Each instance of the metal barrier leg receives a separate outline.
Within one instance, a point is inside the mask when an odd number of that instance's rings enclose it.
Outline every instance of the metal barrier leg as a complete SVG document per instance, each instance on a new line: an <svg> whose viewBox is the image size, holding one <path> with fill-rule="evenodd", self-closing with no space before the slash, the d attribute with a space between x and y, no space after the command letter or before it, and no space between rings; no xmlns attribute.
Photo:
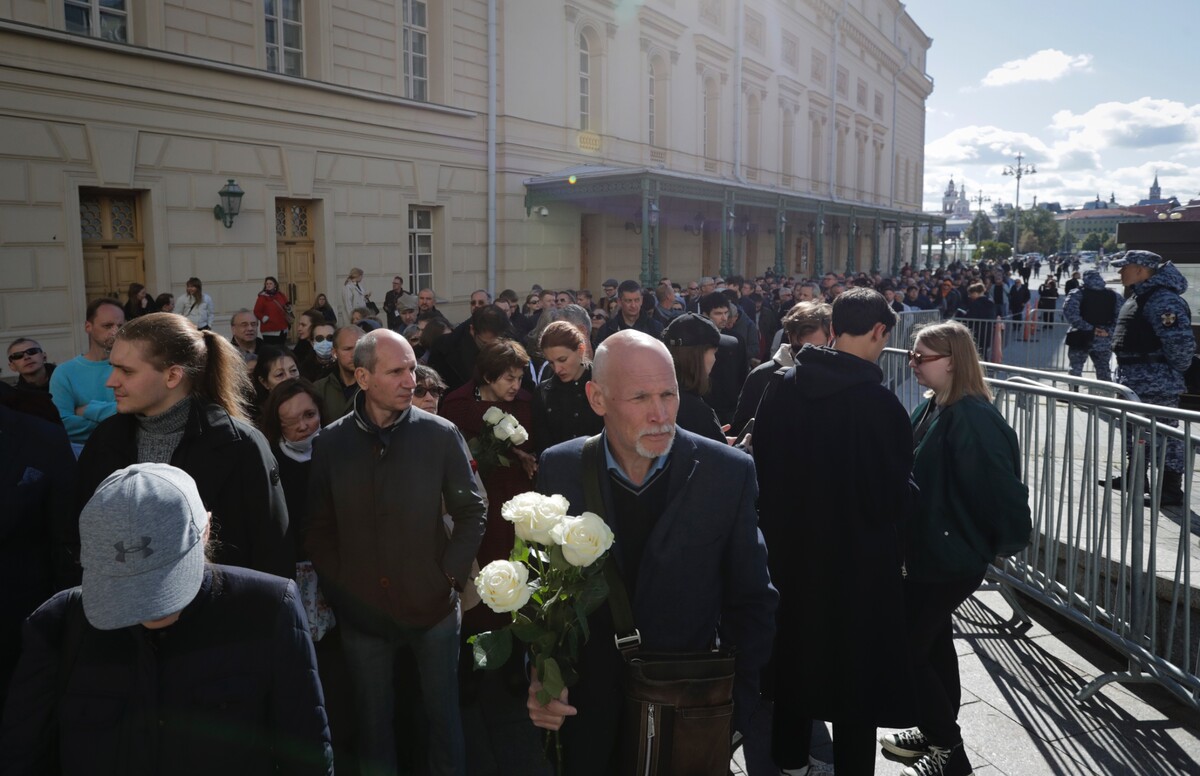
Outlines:
<svg viewBox="0 0 1200 776"><path fill-rule="evenodd" d="M1001 576L1002 572L993 565L989 565L984 583L979 587L978 591L998 591L1012 610L1014 615L1019 623L1025 626L1031 625L1032 620L1020 602L1011 586L1005 583Z"/></svg>
<svg viewBox="0 0 1200 776"><path fill-rule="evenodd" d="M1139 670L1130 662L1128 671L1114 672L1107 673L1095 679L1076 693L1075 699L1080 702L1086 701L1104 686L1112 682L1127 683L1152 683L1156 681L1154 677Z"/></svg>

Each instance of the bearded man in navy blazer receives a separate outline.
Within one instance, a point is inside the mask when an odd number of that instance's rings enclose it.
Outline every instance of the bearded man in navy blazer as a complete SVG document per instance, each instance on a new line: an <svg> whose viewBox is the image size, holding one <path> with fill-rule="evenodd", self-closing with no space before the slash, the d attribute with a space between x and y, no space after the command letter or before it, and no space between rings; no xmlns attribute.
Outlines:
<svg viewBox="0 0 1200 776"><path fill-rule="evenodd" d="M736 650L734 727L745 734L748 751L769 745L753 734L759 724L759 674L770 658L778 594L770 582L764 541L757 525L757 485L753 460L745 453L675 427L678 390L672 358L661 341L631 329L612 334L597 350L587 394L593 410L604 418L603 447L607 473L599 478L605 517L616 536L610 561L618 564L646 652L701 652L717 643ZM540 686L535 677L527 703L535 726L561 731L566 774L615 774L622 698L620 684L622 661L613 641L614 628L607 604L589 616L590 639L582 650L579 683L543 708L534 696ZM575 515L587 510L583 487L583 437L550 448L541 457L538 486L541 493L565 495Z"/></svg>

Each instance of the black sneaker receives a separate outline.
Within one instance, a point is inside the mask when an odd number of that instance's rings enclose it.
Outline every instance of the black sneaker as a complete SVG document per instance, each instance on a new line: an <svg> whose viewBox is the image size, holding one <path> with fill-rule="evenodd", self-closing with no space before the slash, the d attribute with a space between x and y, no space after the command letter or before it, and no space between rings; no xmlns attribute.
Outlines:
<svg viewBox="0 0 1200 776"><path fill-rule="evenodd" d="M923 733L917 728L908 729L882 735L878 740L883 749L898 756L906 758L915 758L922 757L928 753L930 745Z"/></svg>
<svg viewBox="0 0 1200 776"><path fill-rule="evenodd" d="M901 771L901 776L972 776L973 770L961 742L952 748L945 748L931 745L928 753L913 765L905 768Z"/></svg>

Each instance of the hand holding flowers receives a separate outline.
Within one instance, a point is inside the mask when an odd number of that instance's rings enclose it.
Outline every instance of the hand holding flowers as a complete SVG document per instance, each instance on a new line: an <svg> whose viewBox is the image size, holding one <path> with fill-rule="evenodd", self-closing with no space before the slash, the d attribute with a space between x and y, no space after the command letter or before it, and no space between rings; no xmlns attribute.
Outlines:
<svg viewBox="0 0 1200 776"><path fill-rule="evenodd" d="M484 427L480 434L469 441L469 449L482 471L486 473L498 465L506 467L513 465L509 455L514 448L525 443L529 439L528 432L513 415L504 412L498 407L492 406L483 415Z"/></svg>
<svg viewBox="0 0 1200 776"><path fill-rule="evenodd" d="M580 648L589 636L587 617L606 599L609 590L602 570L615 536L601 517L588 511L578 516L567 515L570 505L563 496L531 492L518 495L503 505L500 514L513 525L516 537L510 559L490 562L480 572L475 583L483 603L497 613L511 613L512 623L503 629L471 636L475 668L496 668L504 664L511 654L514 636L529 648L541 686L536 698L543 707L577 682Z"/></svg>

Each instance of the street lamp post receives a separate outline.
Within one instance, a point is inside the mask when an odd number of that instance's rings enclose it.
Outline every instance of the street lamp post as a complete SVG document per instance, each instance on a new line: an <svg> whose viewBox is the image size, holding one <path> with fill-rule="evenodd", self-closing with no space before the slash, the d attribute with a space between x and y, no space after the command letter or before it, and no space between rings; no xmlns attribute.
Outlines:
<svg viewBox="0 0 1200 776"><path fill-rule="evenodd" d="M1019 198L1021 178L1027 175L1037 174L1036 168L1032 165L1022 165L1023 155L1019 152L1016 156L1016 165L1007 165L1003 171L1003 175L1015 177L1017 185L1014 207L1013 243L1012 248L1014 258L1018 251L1019 217Z"/></svg>

